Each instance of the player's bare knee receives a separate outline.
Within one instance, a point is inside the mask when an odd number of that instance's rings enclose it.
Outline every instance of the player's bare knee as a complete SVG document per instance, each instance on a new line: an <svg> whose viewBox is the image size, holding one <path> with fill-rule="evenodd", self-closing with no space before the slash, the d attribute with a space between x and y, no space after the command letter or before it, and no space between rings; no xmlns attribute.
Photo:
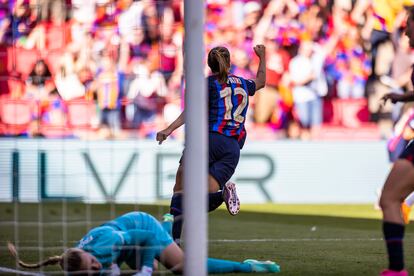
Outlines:
<svg viewBox="0 0 414 276"><path fill-rule="evenodd" d="M382 194L381 197L379 201L379 205L382 210L383 210L387 209L389 205L389 202Z"/></svg>
<svg viewBox="0 0 414 276"><path fill-rule="evenodd" d="M399 197L392 194L386 191L384 191L381 196L380 199L379 204L382 210L389 209L395 207L399 208L399 207L402 202L404 200L399 198Z"/></svg>

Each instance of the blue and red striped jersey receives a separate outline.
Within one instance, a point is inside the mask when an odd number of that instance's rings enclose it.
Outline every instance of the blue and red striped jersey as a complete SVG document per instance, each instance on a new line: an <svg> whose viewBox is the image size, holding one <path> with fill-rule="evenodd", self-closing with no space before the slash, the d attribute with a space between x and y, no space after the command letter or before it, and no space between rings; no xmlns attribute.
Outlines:
<svg viewBox="0 0 414 276"><path fill-rule="evenodd" d="M233 75L229 75L226 84L220 84L215 76L208 76L208 83L209 107L209 131L217 132L226 136L242 138L246 135L244 125L249 102L249 96L253 96L256 90L256 86L254 80L249 80Z"/></svg>

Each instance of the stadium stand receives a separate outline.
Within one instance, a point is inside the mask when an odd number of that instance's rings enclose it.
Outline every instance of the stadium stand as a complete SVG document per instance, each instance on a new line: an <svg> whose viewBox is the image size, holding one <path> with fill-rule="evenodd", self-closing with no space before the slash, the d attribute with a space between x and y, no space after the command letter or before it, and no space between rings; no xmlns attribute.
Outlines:
<svg viewBox="0 0 414 276"><path fill-rule="evenodd" d="M381 109L377 100L382 90L398 89L409 90L411 86L399 78L412 64L412 54L401 35L395 48L390 47L391 37L387 36L382 43L371 45L370 31L378 35L378 23L371 29L364 29L364 21L377 20L371 11L377 6L364 10L358 9L359 1L260 1L252 0L240 2L207 0L205 34L206 50L218 44L225 44L233 54L233 73L252 79L257 61L250 49L253 43L265 43L268 51L267 85L254 100L248 121L255 130L254 139L302 138L320 139L330 137L339 130L343 133L356 128L362 133L369 133L369 139L386 138L391 131L379 127L382 121L392 122L390 106ZM0 53L1 67L0 94L14 94L6 83L10 77L17 74L24 85L22 99L34 100L47 115L48 98L59 96L66 102L58 107L68 122L55 124L38 118L45 137L65 137L80 125L87 126L78 115L74 120L67 101L79 97L95 105L95 122L105 112L98 103L98 86L109 56L108 70L112 72L117 83L117 103L112 107L118 114L114 127L122 126L119 137L150 137L154 131L166 125L173 115L170 111L181 108L183 95L183 13L181 1L134 1L128 0L82 1L54 1L53 5L41 2L18 0L5 2L0 8ZM43 60L51 76L35 78L37 92L31 92L35 63ZM305 85L294 82L304 74L294 70L294 63L313 72L314 78ZM390 77L398 86L377 89L382 75ZM303 122L305 111L325 120L307 123ZM321 61L316 69L305 59ZM396 18L385 18L383 23L390 26ZM405 22L396 22L396 29L402 30ZM95 129L108 127L101 123L95 123ZM298 128L297 135L292 136L291 126ZM310 51L307 58L297 61L306 51ZM323 100L323 105L309 106ZM345 139L352 139L353 135L344 135ZM404 13L403 5L397 12ZM378 49L372 55L370 48ZM37 136L29 130L28 136ZM88 114L84 121L91 121ZM374 63L380 68L372 69Z"/></svg>

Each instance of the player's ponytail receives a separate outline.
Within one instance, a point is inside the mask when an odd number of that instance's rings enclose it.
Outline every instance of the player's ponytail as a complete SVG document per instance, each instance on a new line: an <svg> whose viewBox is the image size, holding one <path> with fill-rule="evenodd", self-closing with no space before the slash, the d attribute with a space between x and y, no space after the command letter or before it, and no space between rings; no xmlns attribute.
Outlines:
<svg viewBox="0 0 414 276"><path fill-rule="evenodd" d="M228 75L230 68L230 54L227 48L223 47L215 47L209 52L208 57L208 64L212 72L216 74L219 82L224 84L227 80Z"/></svg>
<svg viewBox="0 0 414 276"><path fill-rule="evenodd" d="M16 259L20 267L26 268L33 269L51 265L55 265L59 264L62 269L66 271L79 271L81 267L81 263L82 261L79 250L75 249L68 249L66 252L59 256L53 256L46 259L37 263L31 264L26 263L20 260L18 256L18 252L13 244L9 242L8 244L8 248L10 252Z"/></svg>
<svg viewBox="0 0 414 276"><path fill-rule="evenodd" d="M9 242L8 244L8 248L11 254L15 257L18 262L19 265L24 268L34 269L35 268L39 268L44 266L60 264L62 262L63 258L62 256L56 256L50 257L38 263L33 264L29 264L22 261L18 258L18 254L16 249L14 245L13 244Z"/></svg>

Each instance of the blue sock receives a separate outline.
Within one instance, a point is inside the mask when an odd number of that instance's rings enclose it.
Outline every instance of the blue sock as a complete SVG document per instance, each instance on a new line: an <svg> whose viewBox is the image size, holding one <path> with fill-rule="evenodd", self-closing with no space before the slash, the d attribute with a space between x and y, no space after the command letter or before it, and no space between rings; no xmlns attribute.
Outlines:
<svg viewBox="0 0 414 276"><path fill-rule="evenodd" d="M183 226L183 193L177 193L172 196L170 206L170 212L174 217L174 223L173 221L171 232L173 240L179 245ZM222 192L208 193L208 212L212 211L218 208L223 202Z"/></svg>
<svg viewBox="0 0 414 276"><path fill-rule="evenodd" d="M393 223L387 222L383 222L383 229L384 237L387 249L389 261L389 270L400 271L404 269L403 243L404 234L405 226L400 224Z"/></svg>
<svg viewBox="0 0 414 276"><path fill-rule="evenodd" d="M220 190L219 192L211 193L208 194L208 212L214 211L216 209L223 203L223 198L222 193Z"/></svg>
<svg viewBox="0 0 414 276"><path fill-rule="evenodd" d="M176 216L174 217L174 221L172 225L172 237L175 243L176 242L180 247L181 241L181 236L183 225L183 217L181 214L180 216Z"/></svg>
<svg viewBox="0 0 414 276"><path fill-rule="evenodd" d="M208 258L207 263L208 273L224 273L239 272L243 272L247 273L252 272L252 268L250 264L237 262L233 261L225 260L220 259Z"/></svg>
<svg viewBox="0 0 414 276"><path fill-rule="evenodd" d="M182 193L177 193L172 196L171 201L170 208L170 212L174 217L174 221L172 225L172 232L171 230L173 240L179 245L180 243L180 239L183 225L182 206L182 200L183 196Z"/></svg>

